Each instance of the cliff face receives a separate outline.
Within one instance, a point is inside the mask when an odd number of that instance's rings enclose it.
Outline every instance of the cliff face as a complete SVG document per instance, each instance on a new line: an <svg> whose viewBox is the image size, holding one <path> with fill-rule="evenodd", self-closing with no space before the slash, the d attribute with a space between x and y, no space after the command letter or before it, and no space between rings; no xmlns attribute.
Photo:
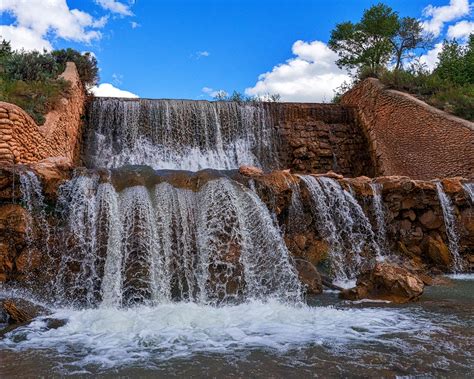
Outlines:
<svg viewBox="0 0 474 379"><path fill-rule="evenodd" d="M54 110L48 113L44 125L38 126L30 116L18 106L0 101L0 164L23 164L34 163L49 158L60 158L71 165L74 161L81 128L81 117L83 113L85 101L85 93L76 68L75 64L68 62L65 70L61 77L71 82L71 87L68 96L60 100L60 105Z"/></svg>
<svg viewBox="0 0 474 379"><path fill-rule="evenodd" d="M377 79L367 79L356 86L342 97L342 104L357 107L360 122L369 140L371 155L376 163L377 175L404 175L416 179L428 179L459 176L474 178L474 123L452 116L429 105L407 94L396 91L385 89Z"/></svg>

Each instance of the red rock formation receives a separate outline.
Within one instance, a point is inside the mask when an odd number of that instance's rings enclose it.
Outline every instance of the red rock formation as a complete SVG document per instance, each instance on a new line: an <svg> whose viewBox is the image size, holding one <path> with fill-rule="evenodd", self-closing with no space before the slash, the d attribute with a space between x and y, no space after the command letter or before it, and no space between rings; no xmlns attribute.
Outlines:
<svg viewBox="0 0 474 379"><path fill-rule="evenodd" d="M395 265L383 263L385 264L376 264L373 270L368 271L359 276L356 287L341 292L341 298L349 300L359 300L364 299L385 300L397 303L404 303L418 299L422 295L424 288L424 284L422 280L405 269Z"/></svg>
<svg viewBox="0 0 474 379"><path fill-rule="evenodd" d="M408 94L392 90L387 90L377 79L366 79L344 95L341 100L342 104L357 107L360 122L369 140L372 158L376 163L377 175L404 175L416 179L428 179L461 176L468 178L474 178L474 123L452 116L425 103Z"/></svg>

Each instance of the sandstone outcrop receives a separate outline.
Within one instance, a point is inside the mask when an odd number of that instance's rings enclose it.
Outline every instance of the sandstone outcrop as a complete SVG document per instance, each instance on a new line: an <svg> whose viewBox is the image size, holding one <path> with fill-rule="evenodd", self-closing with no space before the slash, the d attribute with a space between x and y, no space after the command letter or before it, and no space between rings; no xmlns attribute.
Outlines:
<svg viewBox="0 0 474 379"><path fill-rule="evenodd" d="M300 281L305 287L308 294L318 294L322 293L322 280L320 275L314 265L307 261L302 259L295 259L295 265L298 272Z"/></svg>
<svg viewBox="0 0 474 379"><path fill-rule="evenodd" d="M354 106L358 113L360 123L368 139L372 158L376 165L376 175L405 175L415 179L429 179L462 176L470 179L474 178L474 123L452 116L425 103L408 94L386 89L377 79L366 79L342 96L341 104Z"/></svg>
<svg viewBox="0 0 474 379"><path fill-rule="evenodd" d="M347 300L353 300L369 299L390 301L396 303L404 303L416 300L422 295L424 288L424 284L422 280L407 270L396 265L384 263L379 263L371 270L363 273L358 277L356 287L342 291L340 297Z"/></svg>
<svg viewBox="0 0 474 379"><path fill-rule="evenodd" d="M66 98L61 99L59 106L45 116L46 120L43 126L38 126L26 112L16 105L0 101L0 164L19 164L32 163L54 157L61 157L71 164L78 159L77 155L79 150L78 142L80 138L82 119L85 103L85 93L74 63L68 62L65 70L61 77L71 83L69 94Z"/></svg>

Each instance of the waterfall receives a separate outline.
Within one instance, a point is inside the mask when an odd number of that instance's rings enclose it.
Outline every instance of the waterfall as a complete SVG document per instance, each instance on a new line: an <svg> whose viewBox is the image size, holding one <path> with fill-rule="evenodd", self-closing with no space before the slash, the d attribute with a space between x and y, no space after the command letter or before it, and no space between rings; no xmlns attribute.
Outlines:
<svg viewBox="0 0 474 379"><path fill-rule="evenodd" d="M316 223L316 227L321 236L330 244L331 271L334 278L340 280L354 279L363 268L363 256L380 256L380 250L376 242L369 220L351 193L345 190L333 179L322 177L318 179L309 175L300 175L311 197L311 210Z"/></svg>
<svg viewBox="0 0 474 379"><path fill-rule="evenodd" d="M138 304L158 304L176 300L212 304L224 302L238 302L248 299L262 299L274 298L298 302L302 295L302 288L285 244L266 207L254 192L227 178L210 180L197 192L176 188L167 183L161 183L151 188L136 185L117 192L110 183L101 183L97 176L77 176L61 187L59 211L63 214L63 251L55 288L60 298L82 305L127 306Z"/></svg>
<svg viewBox="0 0 474 379"><path fill-rule="evenodd" d="M148 165L156 169L179 169L195 171L205 168L224 169L237 168L241 165L251 165L269 169L278 167L278 137L264 104L250 103L193 101L181 100L130 100L107 98L96 98L91 103L88 114L88 132L86 158L89 166L113 168L129 165Z"/></svg>
<svg viewBox="0 0 474 379"><path fill-rule="evenodd" d="M460 256L459 251L459 235L457 230L455 213L454 212L454 208L450 198L448 196L444 191L442 183L438 181L436 185L438 196L442 210L443 214L444 221L449 248L453 258L453 272L461 272L463 269L463 262Z"/></svg>
<svg viewBox="0 0 474 379"><path fill-rule="evenodd" d="M386 224L384 208L382 198L382 185L379 183L369 183L373 193L373 207L375 218L376 225L377 229L376 238L377 242L381 249L382 253L386 254L388 249L388 245L386 235Z"/></svg>
<svg viewBox="0 0 474 379"><path fill-rule="evenodd" d="M466 194L469 196L472 205L473 204L474 206L474 183L463 183L462 186Z"/></svg>
<svg viewBox="0 0 474 379"><path fill-rule="evenodd" d="M42 252L49 256L49 245L51 234L48 221L47 221L44 197L41 183L33 171L22 171L20 174L20 189L22 196L22 201L23 205L27 211L26 234L26 242L29 256L28 257L27 268L28 275L32 265L32 258L33 248L36 246L46 250Z"/></svg>

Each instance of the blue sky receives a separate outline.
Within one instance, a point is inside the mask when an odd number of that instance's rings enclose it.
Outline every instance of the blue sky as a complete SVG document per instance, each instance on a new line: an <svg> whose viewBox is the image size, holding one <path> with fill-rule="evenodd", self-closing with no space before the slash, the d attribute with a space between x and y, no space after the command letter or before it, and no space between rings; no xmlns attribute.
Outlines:
<svg viewBox="0 0 474 379"><path fill-rule="evenodd" d="M209 99L216 90L247 92L251 95L278 91L287 101L329 101L334 87L347 76L334 65L334 56L325 45L335 24L347 20L358 21L364 10L379 1L353 0L311 1L305 0L171 0L167 1L151 0L0 0L1 23L0 34L12 40L15 47L36 48L44 44L47 48L73 47L81 51L92 51L99 60L101 83L109 83L103 88L105 92L119 88L143 97ZM417 17L426 22L426 28L437 33L440 40L448 35L464 38L474 26L469 0L414 0L410 1L384 1L402 15ZM437 51L433 51L424 58L429 65L433 64Z"/></svg>

